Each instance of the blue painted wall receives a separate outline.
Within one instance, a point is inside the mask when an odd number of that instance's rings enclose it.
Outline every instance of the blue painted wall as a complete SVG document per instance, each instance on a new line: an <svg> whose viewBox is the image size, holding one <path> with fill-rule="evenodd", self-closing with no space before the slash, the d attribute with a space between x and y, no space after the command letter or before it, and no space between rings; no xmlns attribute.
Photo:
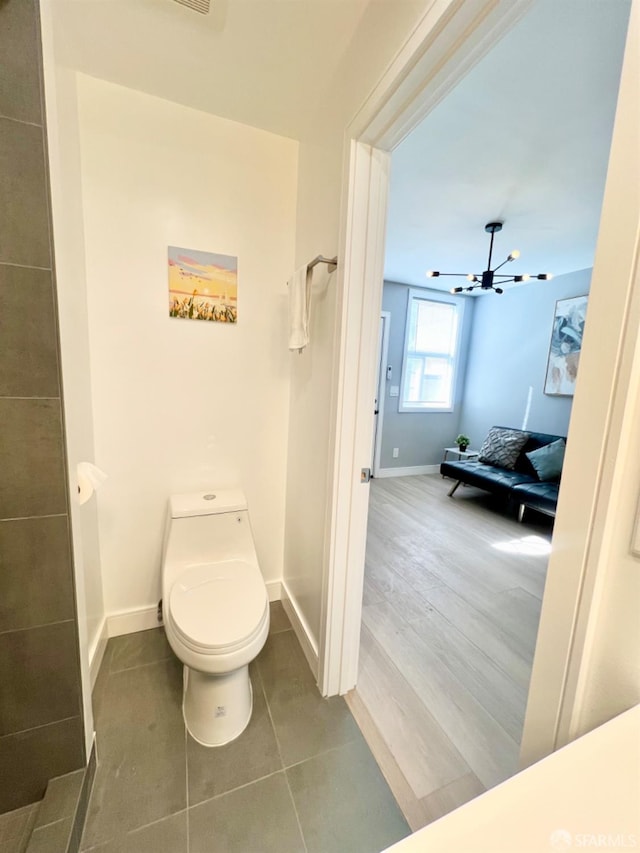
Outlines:
<svg viewBox="0 0 640 853"><path fill-rule="evenodd" d="M530 385L533 389L528 425L531 430L563 435L567 433L573 398L549 396L543 393L552 324L556 300L587 294L590 288L591 268L556 277L549 281L537 281L508 291L502 296L489 294L477 297L460 422L461 431L470 436L473 447L479 447L489 428L495 424L522 427Z"/></svg>
<svg viewBox="0 0 640 853"><path fill-rule="evenodd" d="M399 398L388 396L391 386L401 386L401 377L409 290L417 289L401 283L385 282L382 308L391 313L388 364L392 366L392 379L386 382L385 404L381 450L381 468L422 466L442 462L443 447L451 444L459 432L458 425L461 413L465 382L465 369L474 313L474 300L463 297L454 297L447 293L427 288L420 289L432 299L451 301L464 301L465 305L461 335L461 353L454 411L450 413L444 412L424 413L398 412ZM394 447L399 447L399 457L394 459L392 453Z"/></svg>
<svg viewBox="0 0 640 853"><path fill-rule="evenodd" d="M384 283L383 309L391 313L388 363L393 369L392 379L386 383L381 459L381 468L393 468L435 465L442 460L443 448L452 444L457 434L462 431L471 438L473 448L478 449L492 424L522 427L530 385L533 390L528 426L531 430L566 435L571 411L572 397L548 397L543 392L550 338L556 300L588 294L592 269L586 269L545 281L539 281L510 290L501 296L488 294L477 297L458 297L466 302L463 330L460 372L455 409L452 413L398 413L398 398L389 397L390 386L400 385L409 285L389 282ZM448 294L424 288L434 298L451 298ZM399 457L394 459L391 454L394 447L399 447Z"/></svg>

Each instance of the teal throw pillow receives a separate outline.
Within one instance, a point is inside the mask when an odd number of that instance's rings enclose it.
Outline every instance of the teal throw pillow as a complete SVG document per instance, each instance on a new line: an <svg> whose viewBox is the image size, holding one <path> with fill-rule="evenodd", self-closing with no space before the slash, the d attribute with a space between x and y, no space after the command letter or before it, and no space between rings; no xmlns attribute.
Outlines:
<svg viewBox="0 0 640 853"><path fill-rule="evenodd" d="M556 441L526 454L541 481L551 481L558 480L561 475L566 445L564 439L560 439Z"/></svg>

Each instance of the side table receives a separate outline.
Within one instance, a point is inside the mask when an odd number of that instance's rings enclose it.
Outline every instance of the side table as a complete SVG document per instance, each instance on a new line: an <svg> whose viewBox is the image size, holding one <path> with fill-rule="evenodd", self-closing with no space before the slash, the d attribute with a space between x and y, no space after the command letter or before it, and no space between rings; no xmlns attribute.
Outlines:
<svg viewBox="0 0 640 853"><path fill-rule="evenodd" d="M447 460L449 453L457 454L458 460L465 459L471 459L475 458L479 456L479 451L473 450L462 451L456 446L444 448L444 452L443 461Z"/></svg>

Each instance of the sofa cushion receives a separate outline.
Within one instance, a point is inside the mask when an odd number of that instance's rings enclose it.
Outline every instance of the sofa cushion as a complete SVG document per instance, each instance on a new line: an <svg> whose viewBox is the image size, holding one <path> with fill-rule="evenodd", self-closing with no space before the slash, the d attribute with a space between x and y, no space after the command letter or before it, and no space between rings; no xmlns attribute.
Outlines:
<svg viewBox="0 0 640 853"><path fill-rule="evenodd" d="M504 469L514 471L516 463L522 449L529 439L529 434L522 431L493 426L490 429L479 452L479 462L489 464Z"/></svg>
<svg viewBox="0 0 640 853"><path fill-rule="evenodd" d="M555 516L559 489L559 483L545 482L534 482L532 483L518 484L513 487L512 494L513 500L519 503L549 515Z"/></svg>
<svg viewBox="0 0 640 853"><path fill-rule="evenodd" d="M472 486L489 491L502 497L508 497L511 490L517 484L538 482L535 476L517 471L513 471L477 461L447 461L440 464L440 472L444 476L459 480Z"/></svg>
<svg viewBox="0 0 640 853"><path fill-rule="evenodd" d="M564 439L560 439L526 454L541 481L554 481L559 479L561 474L566 446Z"/></svg>

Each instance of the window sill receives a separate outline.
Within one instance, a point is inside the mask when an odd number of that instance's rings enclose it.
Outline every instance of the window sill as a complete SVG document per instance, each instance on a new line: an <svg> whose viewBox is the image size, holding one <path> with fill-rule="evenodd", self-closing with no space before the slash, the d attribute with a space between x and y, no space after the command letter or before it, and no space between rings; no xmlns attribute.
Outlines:
<svg viewBox="0 0 640 853"><path fill-rule="evenodd" d="M398 407L398 413L419 413L423 414L454 413L454 407L412 407L400 404Z"/></svg>

